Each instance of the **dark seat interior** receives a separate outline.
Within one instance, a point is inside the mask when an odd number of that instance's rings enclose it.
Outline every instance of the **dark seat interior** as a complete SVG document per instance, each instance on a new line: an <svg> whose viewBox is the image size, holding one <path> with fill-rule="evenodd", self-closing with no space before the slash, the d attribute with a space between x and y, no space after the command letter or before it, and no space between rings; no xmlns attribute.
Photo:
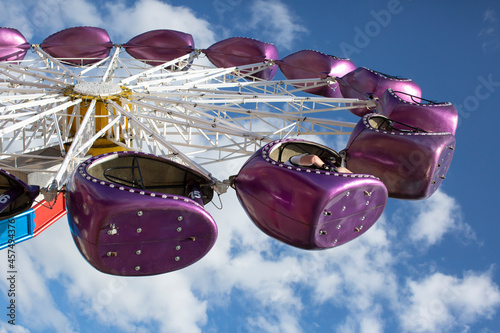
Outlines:
<svg viewBox="0 0 500 333"><path fill-rule="evenodd" d="M141 156L131 155L116 155L111 158L98 160L89 166L87 172L93 177L120 185L160 193L183 196L188 196L188 183L196 182L200 189L205 204L212 200L213 190L211 187L210 180L195 172L189 168L167 160L160 160Z"/></svg>

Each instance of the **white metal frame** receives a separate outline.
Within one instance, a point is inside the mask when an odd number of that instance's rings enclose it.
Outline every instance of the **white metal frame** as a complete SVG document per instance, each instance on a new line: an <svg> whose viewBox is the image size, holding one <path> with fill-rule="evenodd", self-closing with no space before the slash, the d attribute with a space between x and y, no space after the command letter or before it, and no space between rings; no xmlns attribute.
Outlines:
<svg viewBox="0 0 500 333"><path fill-rule="evenodd" d="M263 81L251 78L251 74L274 65L273 61L232 68L218 68L200 65L194 60L202 54L198 51L153 68L138 60L131 58L117 45L112 55L92 65L84 66L70 65L62 59L55 59L36 45L31 48L39 59L0 63L0 168L27 173L41 170L54 173L52 190L61 189L74 169L85 157L93 142L102 137L124 148L152 153L175 159L203 173L208 174L202 165L249 155L270 141L288 136L315 135L348 135L355 124L334 120L333 112L361 106L374 107L374 102L351 99L337 99L301 94L302 90L332 83L334 79L278 80ZM80 96L72 90L80 82L109 82L121 86L123 93L113 97ZM95 105L99 101L105 102L108 112L108 124L98 132L96 128ZM60 150L60 156L47 156L43 151L50 146ZM85 116L80 115L81 103L90 103ZM71 132L72 122L77 122L76 134ZM295 88L301 84L307 84L307 88ZM171 71L172 67L184 70Z"/></svg>

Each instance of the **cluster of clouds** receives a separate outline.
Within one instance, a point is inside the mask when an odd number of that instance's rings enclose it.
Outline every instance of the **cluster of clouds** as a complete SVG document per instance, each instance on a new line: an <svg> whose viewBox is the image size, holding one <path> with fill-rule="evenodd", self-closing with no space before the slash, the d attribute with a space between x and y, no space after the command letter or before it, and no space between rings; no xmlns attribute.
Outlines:
<svg viewBox="0 0 500 333"><path fill-rule="evenodd" d="M0 0L3 10L0 14L0 20L4 26L18 29L30 43L39 43L46 37L63 29L76 26L94 26L106 29L115 43L124 43L135 36L148 31L158 29L171 29L193 34L197 48L207 47L219 40L229 37L233 37L228 30L217 24L217 17L206 18L188 7L158 0L139 0L131 3L121 0L101 2L86 0L49 0L42 2L34 0L27 0L20 2ZM291 48L295 39L308 33L303 24L297 23L298 17L290 10L288 6L280 1L271 1L256 0L250 3L240 2L233 4L241 8L225 14L224 19L229 20L234 27L230 30L238 29L243 33L257 34L265 41L275 43L279 47L287 50ZM235 12L246 13L243 22L240 16L233 18ZM212 2L215 8L218 0Z"/></svg>
<svg viewBox="0 0 500 333"><path fill-rule="evenodd" d="M478 35L479 38L482 44L482 48L485 53L494 52L500 48L500 23L498 13L495 9L489 8L484 12L483 19L483 25Z"/></svg>
<svg viewBox="0 0 500 333"><path fill-rule="evenodd" d="M63 332L79 332L90 322L105 330L114 328L124 332L159 331L198 332L215 329L224 323L210 321L210 315L220 311L228 311L239 318L232 328L242 332L297 332L314 331L316 318L326 316L329 327L335 332L384 332L390 321L396 320L398 326L408 332L443 332L463 329L481 319L492 317L500 303L500 291L493 278L493 269L484 272L464 271L462 275L452 275L437 271L407 274L400 264L396 248L406 242L389 232L392 222L384 216L363 236L334 250L313 252L295 249L271 239L258 230L247 217L238 203L235 193L231 191L224 195L223 200L225 206L224 210L208 209L219 224L219 238L211 252L197 263L183 270L146 278L119 277L102 274L91 267L83 258L73 244L65 217L35 239L17 246L19 272L18 276L20 325L15 326L19 332L41 329ZM441 211L444 226L460 222L446 211ZM421 214L438 214L437 209L430 205L421 209ZM446 202L450 197L438 191L436 201ZM230 309L238 303L245 303L245 308L234 313ZM409 230L419 224L420 217L416 216L410 223ZM0 288L4 295L8 284L2 279ZM234 300L235 294L242 299ZM428 241L428 249L433 245Z"/></svg>
<svg viewBox="0 0 500 333"><path fill-rule="evenodd" d="M408 272L401 263L399 248L418 243L424 252L458 229L473 237L473 233L460 214L460 207L454 198L439 190L428 200L411 206L411 214L405 215L408 226L395 228L395 217L383 215L376 225L359 239L331 251L309 252L291 248L267 237L254 226L240 206L234 192L230 191L223 196L224 209L220 211L209 205L209 210L219 225L219 238L211 252L199 262L181 271L147 278L127 278L105 275L93 269L82 257L74 245L65 218L34 239L17 246L19 271L19 325L12 326L0 321L0 333L39 331L73 332L84 331L87 324L128 332L166 331L185 332L217 331L222 322L213 322L209 317L220 310L237 316L236 331L241 332L299 332L312 331L325 323L314 322L324 316L330 330L337 332L382 332L391 324L409 332L425 332L465 330L479 320L492 317L500 304L500 291L494 280L494 268L484 271L466 271L453 275L438 271ZM13 2L1 0L4 10L0 14L3 25L18 28L28 39L43 36L71 26L88 25L105 28L115 40L123 41L148 30L166 28L192 33L199 47L210 46L218 37L210 22L189 8L157 0L139 0L130 5L122 0L100 4L84 0L58 0ZM308 33L284 2L255 0L245 27L271 35L285 48L299 35ZM219 172L239 170L239 162L229 162L216 166ZM237 301L246 305L246 309L234 314L231 309L236 296L243 298ZM6 278L0 278L0 288L3 298L7 289ZM268 15L273 11L273 21Z"/></svg>

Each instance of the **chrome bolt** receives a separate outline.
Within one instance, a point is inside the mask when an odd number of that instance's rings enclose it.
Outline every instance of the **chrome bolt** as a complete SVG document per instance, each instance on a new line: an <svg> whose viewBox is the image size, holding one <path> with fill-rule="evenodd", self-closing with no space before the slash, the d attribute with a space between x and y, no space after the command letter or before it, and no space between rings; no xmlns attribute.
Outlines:
<svg viewBox="0 0 500 333"><path fill-rule="evenodd" d="M181 247L179 244L177 247L176 245L176 250L180 250L181 248Z"/></svg>
<svg viewBox="0 0 500 333"><path fill-rule="evenodd" d="M143 212L142 211L138 211L137 214L138 216L142 216L143 214Z"/></svg>
<svg viewBox="0 0 500 333"><path fill-rule="evenodd" d="M140 266L136 266L135 269L137 271L141 270L140 269Z"/></svg>
<svg viewBox="0 0 500 333"><path fill-rule="evenodd" d="M142 232L142 228L138 228L137 231L137 233L141 233Z"/></svg>
<svg viewBox="0 0 500 333"><path fill-rule="evenodd" d="M182 230L181 226L180 228L179 226L176 230L178 231L176 232L181 232Z"/></svg>
<svg viewBox="0 0 500 333"><path fill-rule="evenodd" d="M140 255L142 253L141 250L137 250L136 253L138 255Z"/></svg>
<svg viewBox="0 0 500 333"><path fill-rule="evenodd" d="M179 261L180 259L180 258L178 255L176 258L175 256L175 261Z"/></svg>
<svg viewBox="0 0 500 333"><path fill-rule="evenodd" d="M180 215L178 218L178 221L182 221L183 219L182 215L181 217Z"/></svg>

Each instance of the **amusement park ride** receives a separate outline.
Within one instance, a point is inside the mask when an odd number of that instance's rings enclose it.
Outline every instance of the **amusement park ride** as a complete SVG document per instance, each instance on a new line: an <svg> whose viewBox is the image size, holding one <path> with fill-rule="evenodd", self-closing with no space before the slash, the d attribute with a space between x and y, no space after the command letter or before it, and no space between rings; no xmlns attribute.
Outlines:
<svg viewBox="0 0 500 333"><path fill-rule="evenodd" d="M234 189L242 206L255 224L268 235L290 245L305 249L326 249L341 245L365 233L382 214L389 197L403 199L426 199L435 192L445 177L453 156L458 115L451 103L435 103L422 99L419 86L413 81L387 75L354 65L352 61L305 49L280 59L275 45L248 38L229 38L204 49L196 49L191 35L173 30L157 30L144 33L123 44L113 44L105 30L94 27L74 27L55 33L39 44L30 45L18 30L0 27L0 227L2 248L35 236L66 213L75 244L85 259L98 270L110 274L136 276L159 274L183 268L196 262L209 252L217 239L217 224L204 207L213 197ZM241 171L223 180L217 179L205 169L205 165L247 157ZM318 143L296 139L307 135L349 135L347 146L339 152ZM293 156L318 156L325 164L317 167L291 163ZM340 112L350 112L359 117L358 124L334 119L343 117ZM279 69L285 79L274 80Z"/></svg>

